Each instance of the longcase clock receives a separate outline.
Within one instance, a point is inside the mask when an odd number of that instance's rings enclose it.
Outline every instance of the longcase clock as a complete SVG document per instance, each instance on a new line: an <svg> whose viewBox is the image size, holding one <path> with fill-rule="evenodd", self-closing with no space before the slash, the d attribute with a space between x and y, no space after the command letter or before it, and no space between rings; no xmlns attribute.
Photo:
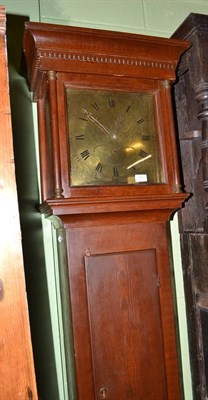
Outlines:
<svg viewBox="0 0 208 400"><path fill-rule="evenodd" d="M66 241L68 273L69 303L68 324L72 341L68 344L70 348L70 398L82 400L116 399L149 400L180 400L179 374L166 224L173 211L179 208L187 196L180 187L171 100L170 84L175 78L175 71L179 57L188 47L188 42L123 33L36 23L26 23L24 43L30 86L38 105L40 158L42 198L41 210L47 217L56 216L60 222L58 245Z"/></svg>

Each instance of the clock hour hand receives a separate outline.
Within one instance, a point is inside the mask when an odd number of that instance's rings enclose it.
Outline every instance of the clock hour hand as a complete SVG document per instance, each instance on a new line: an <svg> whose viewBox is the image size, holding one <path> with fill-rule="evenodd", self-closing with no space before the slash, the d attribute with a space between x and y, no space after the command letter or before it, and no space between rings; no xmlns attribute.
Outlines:
<svg viewBox="0 0 208 400"><path fill-rule="evenodd" d="M85 113L89 120L95 124L97 126L105 133L111 136L112 136L111 132L101 123L87 110L83 108L82 107L82 112Z"/></svg>
<svg viewBox="0 0 208 400"><path fill-rule="evenodd" d="M152 154L150 154L146 156L141 159L138 160L132 164L127 167L127 170L144 161L152 157Z"/></svg>

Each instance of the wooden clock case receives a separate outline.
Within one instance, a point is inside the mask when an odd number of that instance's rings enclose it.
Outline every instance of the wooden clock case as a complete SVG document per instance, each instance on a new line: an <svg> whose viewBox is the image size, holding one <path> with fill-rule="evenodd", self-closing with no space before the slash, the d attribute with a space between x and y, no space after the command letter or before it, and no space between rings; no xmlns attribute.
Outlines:
<svg viewBox="0 0 208 400"><path fill-rule="evenodd" d="M70 311L67 318L71 330L69 388L70 399L90 400L95 399L176 400L181 398L180 390L169 255L166 223L172 213L181 206L187 195L181 192L180 186L171 99L170 82L175 80L175 71L179 57L189 46L188 42L121 33L37 23L26 23L24 41L24 47L31 90L38 105L39 138L42 199L41 211L48 217L56 216L59 220L57 239L58 246L66 242ZM70 164L65 91L70 85L76 87L89 87L108 90L149 91L155 93L157 108L157 120L164 180L162 184L146 185L131 185L87 187L70 187Z"/></svg>

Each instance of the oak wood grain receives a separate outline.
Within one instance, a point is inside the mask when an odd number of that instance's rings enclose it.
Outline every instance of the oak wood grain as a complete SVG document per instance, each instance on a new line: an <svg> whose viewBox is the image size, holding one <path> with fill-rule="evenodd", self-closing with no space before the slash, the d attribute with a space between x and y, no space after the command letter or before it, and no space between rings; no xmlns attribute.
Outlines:
<svg viewBox="0 0 208 400"><path fill-rule="evenodd" d="M25 27L24 48L28 69L29 82L39 109L39 147L41 163L42 201L40 211L53 220L59 217L65 231L67 246L68 279L71 311L68 319L73 331L73 346L72 363L75 367L73 384L77 387L77 396L79 400L117 399L122 400L177 400L181 398L169 256L166 224L171 215L188 196L180 187L179 173L171 97L171 83L175 78L175 71L180 54L190 46L188 42L121 33L37 23L27 23ZM73 186L70 179L70 136L67 112L67 90L71 87L98 90L146 93L154 93L155 117L157 128L163 181L158 184Z"/></svg>

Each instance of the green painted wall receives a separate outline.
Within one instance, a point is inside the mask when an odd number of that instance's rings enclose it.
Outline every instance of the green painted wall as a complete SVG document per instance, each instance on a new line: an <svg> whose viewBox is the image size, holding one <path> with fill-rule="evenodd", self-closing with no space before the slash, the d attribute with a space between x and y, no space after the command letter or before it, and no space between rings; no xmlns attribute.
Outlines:
<svg viewBox="0 0 208 400"><path fill-rule="evenodd" d="M208 4L207 0L58 0L40 0L40 17L42 22L56 23L70 25L93 27L104 29L133 32L138 33L152 35L169 37L190 12L208 13Z"/></svg>
<svg viewBox="0 0 208 400"><path fill-rule="evenodd" d="M4 0L1 4L6 6L8 17L8 38L13 126L16 166L24 250L25 263L34 351L39 392L41 400L68 400L67 392L66 363L64 356L64 344L62 320L60 309L61 302L59 290L58 253L54 250L53 241L56 245L55 234L50 222L40 217L37 211L40 196L39 192L38 151L37 116L36 107L31 101L31 95L28 90L25 78L20 74L21 54L21 44L24 20L29 19L34 21L91 27L169 37L186 17L191 12L208 14L208 0L98 0ZM171 224L173 257L181 348L184 386L185 392L185 400L192 400L185 307L177 217Z"/></svg>

